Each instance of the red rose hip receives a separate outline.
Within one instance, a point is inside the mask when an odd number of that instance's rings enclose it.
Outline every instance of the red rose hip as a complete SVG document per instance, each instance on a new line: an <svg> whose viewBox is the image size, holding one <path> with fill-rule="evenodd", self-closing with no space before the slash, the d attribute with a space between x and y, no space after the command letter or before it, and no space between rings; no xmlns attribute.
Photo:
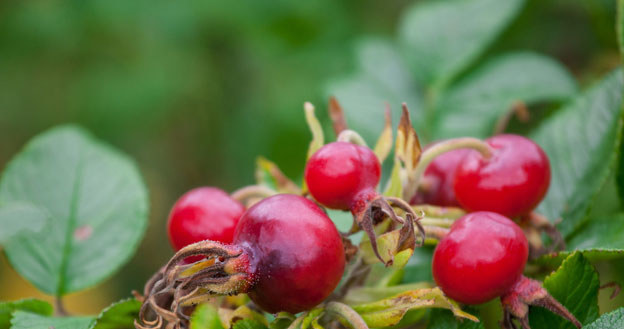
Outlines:
<svg viewBox="0 0 624 329"><path fill-rule="evenodd" d="M447 296L466 304L478 304L486 302L505 293L520 277L528 258L528 242L519 226L509 219L501 215L491 212L475 212L466 215L457 220L452 226L448 234L440 241L434 253L432 267L434 279Z"/></svg>
<svg viewBox="0 0 624 329"><path fill-rule="evenodd" d="M334 209L349 210L353 208L357 202L366 201L376 195L375 188L380 181L381 167L378 159L370 148L346 142L333 142L322 147L311 156L306 165L305 172L305 180L311 195L320 203L327 207Z"/></svg>
<svg viewBox="0 0 624 329"><path fill-rule="evenodd" d="M521 136L508 134L491 137L485 141L492 149L492 156L486 159L475 151L471 151L463 160L456 171L454 186L455 195L460 205L469 211L493 211L511 218L527 214L535 208L546 194L550 181L550 167L548 159L543 150L535 143L529 139Z"/></svg>
<svg viewBox="0 0 624 329"><path fill-rule="evenodd" d="M250 208L241 219L236 230L234 244L240 246L249 256L249 265L250 275L253 279L248 294L252 300L264 310L271 313L286 311L294 314L312 308L328 297L340 281L345 265L345 257L341 238L335 226L322 209L307 199L296 195L282 194L265 199Z"/></svg>
<svg viewBox="0 0 624 329"><path fill-rule="evenodd" d="M190 190L177 200L170 212L168 222L168 235L172 246L176 251L190 244L203 240L211 240L226 243L231 243L233 239L236 226L240 218L243 214L245 210L242 204L232 198L225 192L217 188L211 187L201 187Z"/></svg>

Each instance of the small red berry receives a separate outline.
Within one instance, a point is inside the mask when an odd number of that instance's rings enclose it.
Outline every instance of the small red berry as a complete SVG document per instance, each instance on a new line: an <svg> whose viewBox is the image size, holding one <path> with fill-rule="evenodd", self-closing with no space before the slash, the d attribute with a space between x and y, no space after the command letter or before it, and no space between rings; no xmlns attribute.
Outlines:
<svg viewBox="0 0 624 329"><path fill-rule="evenodd" d="M445 207L459 207L460 205L455 196L453 185L457 169L463 158L471 151L468 149L456 149L444 153L435 158L427 167L421 180L423 188L418 190L414 196L410 201L411 204L427 204Z"/></svg>
<svg viewBox="0 0 624 329"><path fill-rule="evenodd" d="M322 147L311 156L307 163L305 170L305 181L312 196L320 203L327 207L334 209L349 210L361 199L375 195L374 190L380 180L381 170L380 162L372 150L366 147L345 142L333 142Z"/></svg>
<svg viewBox="0 0 624 329"><path fill-rule="evenodd" d="M456 198L462 206L469 211L493 211L512 218L526 214L535 208L546 194L550 181L550 167L548 159L543 150L535 143L529 139L518 135L500 135L489 138L485 142L492 148L492 156L486 160L478 152L472 151L465 157L456 172L454 187Z"/></svg>
<svg viewBox="0 0 624 329"><path fill-rule="evenodd" d="M286 311L294 314L312 308L324 300L334 290L341 278L345 265L345 258L341 236L328 216L316 204L305 198L296 195L282 194L264 199L253 206L243 215L236 229L234 244L241 247L249 257L249 273L252 280L248 293L251 299L264 310L271 313Z"/></svg>
<svg viewBox="0 0 624 329"><path fill-rule="evenodd" d="M170 212L168 222L168 233L171 244L176 251L190 244L203 240L211 240L226 243L231 243L233 239L236 226L240 218L245 211L244 206L237 201L233 199L225 192L217 188L211 187L201 187L190 190L177 200Z"/></svg>
<svg viewBox="0 0 624 329"><path fill-rule="evenodd" d="M459 302L467 304L478 304L486 302L507 292L520 277L528 258L528 242L519 226L509 219L501 215L491 212L475 212L466 215L457 220L452 226L449 232L440 242L435 249L432 267L434 279L446 295Z"/></svg>

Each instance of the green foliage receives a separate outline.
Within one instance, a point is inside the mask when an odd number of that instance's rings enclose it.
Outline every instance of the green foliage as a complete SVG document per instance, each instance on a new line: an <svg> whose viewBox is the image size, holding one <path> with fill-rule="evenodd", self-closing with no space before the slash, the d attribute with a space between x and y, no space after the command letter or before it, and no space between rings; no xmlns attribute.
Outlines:
<svg viewBox="0 0 624 329"><path fill-rule="evenodd" d="M596 270L581 253L574 253L567 258L557 270L551 274L545 279L543 284L550 294L569 310L581 323L586 324L590 323L599 316L598 304L598 291L600 284ZM530 323L533 328L572 329L576 327L573 324L545 309L532 307L530 313Z"/></svg>
<svg viewBox="0 0 624 329"><path fill-rule="evenodd" d="M468 136L483 138L489 137L493 132L498 121L519 101L529 105L539 102L551 100L565 100L575 95L577 90L576 83L571 75L563 66L552 59L539 54L527 52L516 52L499 56L488 61L452 86L440 96L435 108L434 131L434 137L445 138Z"/></svg>
<svg viewBox="0 0 624 329"><path fill-rule="evenodd" d="M487 0L474 0L468 1L446 0L419 3L409 10L402 22L400 30L400 39L407 49L411 66L421 82L428 85L441 85L451 80L460 72L472 63L503 30L518 13L523 4L522 0L505 1ZM441 21L445 23L444 28L440 28ZM487 10L488 15L482 15Z"/></svg>
<svg viewBox="0 0 624 329"><path fill-rule="evenodd" d="M9 302L4 302L0 303L0 329L9 329L12 316L12 313L18 310L46 316L51 316L53 312L52 306L47 302L36 299L28 298L30 299L26 299Z"/></svg>
<svg viewBox="0 0 624 329"><path fill-rule="evenodd" d="M236 329L267 329L267 327L262 323L256 320L252 319L243 319L234 323L233 327L231 328Z"/></svg>
<svg viewBox="0 0 624 329"><path fill-rule="evenodd" d="M620 328L624 327L624 308L620 308L609 313L603 315L595 321L584 327L584 328L589 329L607 329Z"/></svg>
<svg viewBox="0 0 624 329"><path fill-rule="evenodd" d="M193 313L191 320L191 329L224 329L219 318L216 308L212 305L206 303L198 306Z"/></svg>
<svg viewBox="0 0 624 329"><path fill-rule="evenodd" d="M52 328L57 329L86 329L90 327L93 321L93 317L62 317L54 318L37 314L21 311L17 311L13 313L13 317L11 320L11 329L48 329Z"/></svg>
<svg viewBox="0 0 624 329"><path fill-rule="evenodd" d="M484 329L483 322L474 322L465 320L461 321L458 321L451 311L440 309L435 309L431 311L430 317L430 321L427 327L429 329ZM474 314L477 312L472 309L471 313Z"/></svg>
<svg viewBox="0 0 624 329"><path fill-rule="evenodd" d="M6 253L10 262L17 271L44 292L59 296L91 286L106 278L127 261L133 253L145 230L147 217L147 192L136 167L127 157L96 140L83 130L72 125L52 129L34 138L7 166L0 184L0 202L4 204L15 202L27 202L45 211L50 217L47 229L39 233L23 234L6 244Z"/></svg>
<svg viewBox="0 0 624 329"><path fill-rule="evenodd" d="M101 312L89 328L90 329L134 329L134 321L138 316L141 305L141 302L135 299L126 299L112 304Z"/></svg>
<svg viewBox="0 0 624 329"><path fill-rule="evenodd" d="M546 264L558 263L572 253L577 251L582 253L584 257L592 261L609 260L624 257L624 241L622 237L624 233L624 214L618 214L607 217L591 219L575 234L569 239L566 246L568 251L564 251L546 255L536 261Z"/></svg>
<svg viewBox="0 0 624 329"><path fill-rule="evenodd" d="M619 132L622 126L622 91L624 87L624 78L620 69L611 73L600 82L567 105L543 123L531 136L546 151L551 163L551 182L548 193L537 210L552 220L563 219L559 227L564 235L570 234L587 220L587 211L595 195L603 185L613 167L621 137Z"/></svg>
<svg viewBox="0 0 624 329"><path fill-rule="evenodd" d="M45 210L37 207L31 204L19 202L13 202L0 207L0 227L2 227L2 231L0 231L0 244L5 244L12 238L23 232L41 232L49 217Z"/></svg>

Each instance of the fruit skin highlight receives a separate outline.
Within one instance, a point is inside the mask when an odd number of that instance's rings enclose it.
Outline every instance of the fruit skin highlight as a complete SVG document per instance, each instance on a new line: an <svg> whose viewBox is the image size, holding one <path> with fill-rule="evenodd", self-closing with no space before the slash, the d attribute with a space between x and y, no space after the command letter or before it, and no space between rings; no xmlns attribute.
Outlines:
<svg viewBox="0 0 624 329"><path fill-rule="evenodd" d="M251 299L264 310L270 313L285 311L293 314L313 308L330 295L340 281L345 265L345 257L341 237L332 221L318 206L309 200L296 195L280 194L265 199L252 206L241 218L235 232L234 244L242 249L249 259L247 271L251 279L248 293Z"/></svg>
<svg viewBox="0 0 624 329"><path fill-rule="evenodd" d="M178 199L170 211L167 228L170 243L176 251L190 244L203 240L211 240L226 243L232 243L236 226L245 209L243 205L230 197L227 193L220 189L213 187L200 187L188 191Z"/></svg>
<svg viewBox="0 0 624 329"><path fill-rule="evenodd" d="M527 214L535 208L544 197L548 189L551 175L549 161L543 150L535 143L529 139L521 136L507 134L492 137L484 141L492 148L492 156L488 159L484 159L477 151L471 151L463 160L456 172L454 187L455 195L461 206L469 211L493 211L510 218L514 218Z"/></svg>
<svg viewBox="0 0 624 329"><path fill-rule="evenodd" d="M491 212L475 212L466 215L457 220L452 226L448 234L440 241L434 253L432 266L434 279L446 295L459 302L467 304L481 304L502 295L510 289L520 278L528 258L528 242L519 226L509 219L501 215Z"/></svg>
<svg viewBox="0 0 624 329"><path fill-rule="evenodd" d="M351 210L359 204L366 203L376 196L375 188L379 183L381 172L380 162L372 150L367 147L345 142L332 142L322 147L311 156L306 165L304 177L310 193L316 201L331 209Z"/></svg>

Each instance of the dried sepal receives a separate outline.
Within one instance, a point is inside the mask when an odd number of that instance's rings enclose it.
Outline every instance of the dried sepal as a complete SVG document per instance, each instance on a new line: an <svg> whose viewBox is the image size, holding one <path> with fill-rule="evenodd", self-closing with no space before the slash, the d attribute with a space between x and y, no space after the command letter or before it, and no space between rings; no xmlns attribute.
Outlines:
<svg viewBox="0 0 624 329"><path fill-rule="evenodd" d="M395 148L395 159L400 165L400 175L402 186L402 198L408 200L413 196L417 179L415 170L419 162L422 150L418 136L412 125L407 106L403 102L402 109L402 115L398 127Z"/></svg>
<svg viewBox="0 0 624 329"><path fill-rule="evenodd" d="M342 107L334 96L331 96L329 100L329 113L332 123L335 136L338 136L340 133L348 128L345 118L344 112Z"/></svg>

